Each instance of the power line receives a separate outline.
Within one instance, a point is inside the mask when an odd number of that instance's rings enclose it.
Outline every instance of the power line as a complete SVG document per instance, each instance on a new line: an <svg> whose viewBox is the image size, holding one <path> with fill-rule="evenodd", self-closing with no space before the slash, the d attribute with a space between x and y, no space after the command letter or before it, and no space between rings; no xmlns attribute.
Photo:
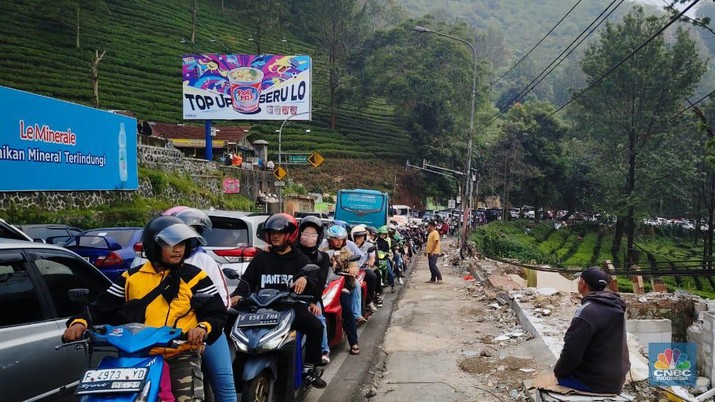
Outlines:
<svg viewBox="0 0 715 402"><path fill-rule="evenodd" d="M677 113L673 116L673 119L676 118L704 100L715 94L715 90L713 90L706 95L694 102L690 102L690 101L686 99L688 101L689 105L689 106L683 109Z"/></svg>
<svg viewBox="0 0 715 402"><path fill-rule="evenodd" d="M608 18L625 0L621 0L612 10L611 7L619 0L613 0L586 28L555 58L523 89L507 103L506 109L499 111L493 115L485 126L488 127L496 121L510 109L517 101L525 96L529 92L534 89L536 85L532 86L539 79L543 80L547 76L563 61L562 56L568 52L567 56L571 54L581 43L597 29L600 24ZM592 30L591 27L598 22L598 23ZM607 17L602 18L608 11ZM578 41L580 42L573 46ZM555 66L553 65L558 62Z"/></svg>
<svg viewBox="0 0 715 402"><path fill-rule="evenodd" d="M515 68L527 57L549 36L572 11L580 4L582 0L578 0L568 11L538 42L507 71L494 81L490 83L491 87L502 79Z"/></svg>
<svg viewBox="0 0 715 402"><path fill-rule="evenodd" d="M658 36L665 30L678 20L701 0L694 0L690 5L673 18L664 26L647 39L644 43L639 46L628 55L613 66L607 71L585 88L575 95L564 104L548 115L541 120L542 122L558 113L571 103L598 84L609 75ZM524 131L528 131L539 123L535 123Z"/></svg>

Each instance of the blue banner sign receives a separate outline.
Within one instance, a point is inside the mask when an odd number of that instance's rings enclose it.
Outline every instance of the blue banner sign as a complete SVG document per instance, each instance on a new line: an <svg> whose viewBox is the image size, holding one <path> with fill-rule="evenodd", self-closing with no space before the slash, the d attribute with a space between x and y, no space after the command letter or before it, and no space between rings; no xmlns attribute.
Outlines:
<svg viewBox="0 0 715 402"><path fill-rule="evenodd" d="M0 169L3 173L0 179L0 191L68 191L91 190L134 190L138 188L136 130L136 119L51 98L0 86Z"/></svg>

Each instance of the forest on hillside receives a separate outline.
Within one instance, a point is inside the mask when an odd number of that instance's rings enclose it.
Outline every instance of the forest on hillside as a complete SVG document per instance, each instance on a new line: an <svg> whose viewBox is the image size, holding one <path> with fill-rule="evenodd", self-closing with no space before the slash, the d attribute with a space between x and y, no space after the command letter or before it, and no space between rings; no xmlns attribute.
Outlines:
<svg viewBox="0 0 715 402"><path fill-rule="evenodd" d="M459 172L465 170L467 155L472 154L470 178L477 199L495 194L504 205L596 212L615 218L614 248L625 238L631 251L636 225L646 216L660 215L696 218L703 227L715 228L715 174L711 162L715 154L714 106L709 97L715 86L710 62L715 34L710 25L715 9L712 0L678 0L681 6L695 9L696 20L685 18L676 11L637 6L629 1L525 0L457 0L435 10L422 0L61 0L4 1L0 21L0 41L7 56L0 60L0 84L105 108L133 110L140 119L180 122L181 81L178 76L180 55L193 52L304 53L313 56L316 119L308 123L292 122L284 134L284 151L318 150L338 161L342 158L389 160L397 164L421 160ZM404 188L412 198L446 200L457 196L467 177L450 179L414 169L400 176L409 187L393 186L393 197L401 198L396 188ZM261 122L252 127L253 137L276 141L277 122ZM470 134L472 78L476 79L474 132ZM712 255L713 232L707 229L704 256ZM98 93L93 92L91 64L98 65ZM476 63L469 47L459 41L475 45ZM394 177L385 177L377 182L394 183ZM470 136L475 140L471 151L467 146Z"/></svg>

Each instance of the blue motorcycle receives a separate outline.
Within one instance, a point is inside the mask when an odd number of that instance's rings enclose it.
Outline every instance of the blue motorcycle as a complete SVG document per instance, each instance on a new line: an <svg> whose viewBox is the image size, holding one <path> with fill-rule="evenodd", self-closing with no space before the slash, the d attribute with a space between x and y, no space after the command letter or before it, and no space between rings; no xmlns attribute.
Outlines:
<svg viewBox="0 0 715 402"><path fill-rule="evenodd" d="M150 350L155 347L178 348L186 339L180 328L166 326L160 327L151 327L138 323L131 323L122 325L90 325L85 334L85 339L56 346L55 350L72 346L87 349L90 361L94 347L108 347L117 351L117 356L105 356L96 368L86 370L79 382L75 394L81 397L80 402L103 401L115 401L150 402L159 401L159 391L164 363L163 356L150 354ZM71 300L88 306L88 289L73 289L69 291ZM204 301L202 295L192 297L192 307Z"/></svg>

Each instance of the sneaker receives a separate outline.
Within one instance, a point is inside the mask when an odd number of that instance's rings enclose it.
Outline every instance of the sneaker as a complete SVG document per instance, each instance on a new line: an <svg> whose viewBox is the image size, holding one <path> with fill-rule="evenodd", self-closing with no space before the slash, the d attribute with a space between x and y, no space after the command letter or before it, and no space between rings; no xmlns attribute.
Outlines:
<svg viewBox="0 0 715 402"><path fill-rule="evenodd" d="M311 368L306 371L304 371L303 375L306 382L312 386L317 389L322 389L326 388L327 384L321 377L322 373L319 373L315 368Z"/></svg>
<svg viewBox="0 0 715 402"><path fill-rule="evenodd" d="M361 316L357 318L356 317L356 322L357 326L360 326L364 324L368 321L365 317Z"/></svg>
<svg viewBox="0 0 715 402"><path fill-rule="evenodd" d="M329 355L329 353L323 353L321 359L323 364L329 364L331 361Z"/></svg>
<svg viewBox="0 0 715 402"><path fill-rule="evenodd" d="M398 282L401 286L402 284L403 286L404 282L402 278L401 276L399 279L398 277Z"/></svg>
<svg viewBox="0 0 715 402"><path fill-rule="evenodd" d="M437 282L430 280L429 280L424 283L432 283L433 284Z"/></svg>
<svg viewBox="0 0 715 402"><path fill-rule="evenodd" d="M396 291L395 287L393 286L392 285L391 292L391 293L395 293Z"/></svg>
<svg viewBox="0 0 715 402"><path fill-rule="evenodd" d="M377 312L378 309L374 303L375 302L372 302L367 305L367 309L373 313Z"/></svg>
<svg viewBox="0 0 715 402"><path fill-rule="evenodd" d="M434 283L439 284L443 284L443 281L442 280L438 280Z"/></svg>

